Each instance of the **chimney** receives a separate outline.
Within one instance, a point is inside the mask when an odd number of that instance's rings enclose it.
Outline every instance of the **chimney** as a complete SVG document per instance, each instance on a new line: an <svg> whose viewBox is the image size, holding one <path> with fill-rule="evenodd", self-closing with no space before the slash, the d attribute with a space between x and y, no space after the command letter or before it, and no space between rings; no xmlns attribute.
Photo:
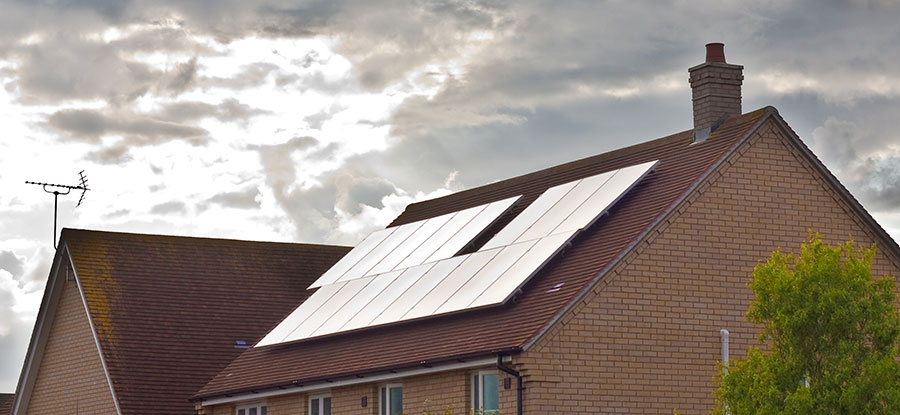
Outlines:
<svg viewBox="0 0 900 415"><path fill-rule="evenodd" d="M706 47L706 62L688 69L692 93L694 128L694 142L703 142L726 118L741 114L741 91L743 66L726 63L723 43L708 43Z"/></svg>

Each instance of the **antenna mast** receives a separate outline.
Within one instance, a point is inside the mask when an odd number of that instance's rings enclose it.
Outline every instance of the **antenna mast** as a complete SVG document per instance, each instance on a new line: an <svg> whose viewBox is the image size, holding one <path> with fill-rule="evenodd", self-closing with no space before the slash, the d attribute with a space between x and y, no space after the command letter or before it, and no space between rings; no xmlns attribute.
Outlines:
<svg viewBox="0 0 900 415"><path fill-rule="evenodd" d="M63 195L67 195L73 190L81 190L81 194L78 202L76 208L80 206L84 200L86 191L90 190L87 186L87 179L83 170L78 173L79 175L80 185L74 186L40 182L26 181L25 184L40 185L46 193L50 193L54 195L54 209L53 232L53 245L55 250L57 247L56 239L57 231L57 218L58 196Z"/></svg>

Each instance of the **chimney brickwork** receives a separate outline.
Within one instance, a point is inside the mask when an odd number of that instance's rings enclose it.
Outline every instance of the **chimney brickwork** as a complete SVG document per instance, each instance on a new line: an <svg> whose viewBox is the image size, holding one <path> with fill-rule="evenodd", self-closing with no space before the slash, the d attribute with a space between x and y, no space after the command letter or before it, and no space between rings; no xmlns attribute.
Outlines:
<svg viewBox="0 0 900 415"><path fill-rule="evenodd" d="M692 91L693 110L695 141L704 141L723 119L742 114L741 101L741 88L743 77L743 66L725 63L724 45L720 43L711 43L706 45L707 51L706 62L689 69L689 80Z"/></svg>

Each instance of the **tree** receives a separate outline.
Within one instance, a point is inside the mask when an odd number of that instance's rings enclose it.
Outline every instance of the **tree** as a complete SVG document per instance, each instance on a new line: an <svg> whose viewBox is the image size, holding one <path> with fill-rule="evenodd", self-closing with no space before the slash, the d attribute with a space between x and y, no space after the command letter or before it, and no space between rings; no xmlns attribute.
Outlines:
<svg viewBox="0 0 900 415"><path fill-rule="evenodd" d="M872 278L871 270L876 248L858 249L853 242L831 246L823 243L819 235L812 234L803 244L799 257L777 251L765 262L755 266L750 284L755 293L747 314L748 321L762 326L760 337L763 347L750 347L745 359L733 360L730 366L722 370L716 395L717 403L716 414L900 414L900 365L897 360L900 343L900 320L896 306L895 282L891 277Z"/></svg>

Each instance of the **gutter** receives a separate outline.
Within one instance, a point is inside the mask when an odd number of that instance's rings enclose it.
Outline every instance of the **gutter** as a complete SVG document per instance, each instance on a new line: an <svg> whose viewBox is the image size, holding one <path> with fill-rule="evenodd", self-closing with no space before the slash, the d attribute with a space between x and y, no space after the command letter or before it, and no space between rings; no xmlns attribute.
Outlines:
<svg viewBox="0 0 900 415"><path fill-rule="evenodd" d="M513 376L517 378L517 415L523 415L523 392L524 390L523 379L520 373L517 371L507 367L503 363L503 355L498 353L497 358L496 367L500 370Z"/></svg>

